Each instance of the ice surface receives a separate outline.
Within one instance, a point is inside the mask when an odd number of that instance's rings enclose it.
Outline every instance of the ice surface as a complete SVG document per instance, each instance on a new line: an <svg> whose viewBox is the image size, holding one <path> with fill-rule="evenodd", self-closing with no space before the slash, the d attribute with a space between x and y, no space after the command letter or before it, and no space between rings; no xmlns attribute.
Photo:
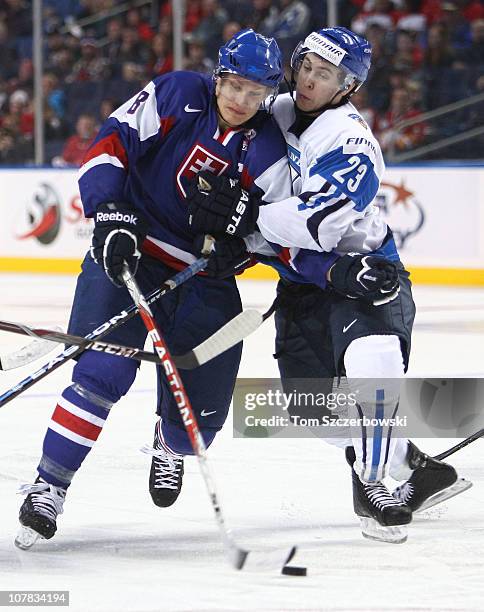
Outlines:
<svg viewBox="0 0 484 612"><path fill-rule="evenodd" d="M69 589L71 611L108 611L355 610L483 610L484 543L484 481L482 441L474 443L451 458L461 475L474 481L473 489L414 518L406 544L394 545L364 541L352 510L350 474L340 450L313 439L233 439L229 421L208 452L227 520L238 543L253 550L296 544L300 545L294 564L308 566L308 577L236 572L227 564L196 459L188 458L183 491L176 505L165 510L152 506L147 487L150 458L137 450L151 440L154 421L154 378L151 364L144 364L130 394L114 408L99 440L76 477L69 492L56 537L49 541L40 541L29 553L13 547L20 497L15 494L18 481L31 481L40 455L44 431L59 391L69 382L70 365L62 367L0 410L0 590ZM440 376L484 376L484 290L415 287L418 310L410 374ZM46 327L66 323L74 281L72 277L4 276L0 276L0 317ZM268 320L245 344L241 376L277 377L273 351L273 322ZM273 283L240 282L245 306L264 309L271 303ZM0 392L22 379L47 359L43 358L33 366L0 374ZM1 350L25 345L23 337L0 332ZM454 444L455 440L431 440L419 442L425 450L436 453Z"/></svg>

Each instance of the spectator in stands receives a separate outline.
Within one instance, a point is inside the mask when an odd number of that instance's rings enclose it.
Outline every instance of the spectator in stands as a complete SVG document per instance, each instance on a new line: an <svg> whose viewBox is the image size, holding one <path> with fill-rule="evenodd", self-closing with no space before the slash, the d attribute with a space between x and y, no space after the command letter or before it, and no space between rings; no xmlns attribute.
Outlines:
<svg viewBox="0 0 484 612"><path fill-rule="evenodd" d="M185 19L183 31L186 33L192 32L199 24L203 16L201 2L201 0L186 0L185 5ZM159 31L162 31L162 27L166 28L169 23L170 25L169 33L163 30L163 33L171 35L172 9L172 2L170 1L162 3L160 11L160 26Z"/></svg>
<svg viewBox="0 0 484 612"><path fill-rule="evenodd" d="M76 123L76 133L67 140L61 156L62 159L56 162L63 161L65 165L80 166L86 152L93 141L98 131L95 116L88 114L81 114ZM55 165L61 165L59 162Z"/></svg>
<svg viewBox="0 0 484 612"><path fill-rule="evenodd" d="M16 74L16 71L18 55L13 44L9 38L9 32L6 23L0 20L0 78L7 79L13 78Z"/></svg>
<svg viewBox="0 0 484 612"><path fill-rule="evenodd" d="M23 90L17 90L10 95L8 106L8 112L0 118L0 126L10 130L16 137L27 139L31 139L33 135L34 123L34 119L31 101L27 92Z"/></svg>
<svg viewBox="0 0 484 612"><path fill-rule="evenodd" d="M113 0L81 0L80 3L81 7L76 17L81 20L87 17L91 17L104 11L108 11L113 8L115 1ZM89 32L84 33L97 38L102 38L105 34L105 20L99 20L89 25Z"/></svg>
<svg viewBox="0 0 484 612"><path fill-rule="evenodd" d="M368 27L376 24L386 31L391 31L397 22L400 15L395 9L391 0L373 0L373 2L365 3L361 12L356 15L351 24L351 29L364 37Z"/></svg>
<svg viewBox="0 0 484 612"><path fill-rule="evenodd" d="M424 55L424 65L426 69L439 68L445 68L450 67L456 58L456 54L449 42L448 31L444 25L440 23L435 23L429 27L427 34L427 46Z"/></svg>
<svg viewBox="0 0 484 612"><path fill-rule="evenodd" d="M98 124L103 124L111 114L114 110L120 106L119 102L111 98L104 98L101 102L99 107Z"/></svg>
<svg viewBox="0 0 484 612"><path fill-rule="evenodd" d="M351 102L357 109L359 113L368 125L371 131L374 131L375 127L376 119L376 113L374 109L368 104L368 94L367 89L363 86L355 93L351 97Z"/></svg>
<svg viewBox="0 0 484 612"><path fill-rule="evenodd" d="M435 23L430 26L427 35L427 47L424 53L423 68L423 81L425 88L425 106L426 110L431 110L463 96L464 92L458 94L456 89L457 83L453 83L455 75L452 73L451 68L457 56L456 53L449 44L447 28L439 23Z"/></svg>
<svg viewBox="0 0 484 612"><path fill-rule="evenodd" d="M28 141L20 140L14 130L0 126L0 164L10 165L23 164L32 160L33 156L33 151L32 140Z"/></svg>
<svg viewBox="0 0 484 612"><path fill-rule="evenodd" d="M231 20L235 22L246 24L251 21L253 9L251 0L223 0L223 4ZM241 27L235 32L237 33L243 27Z"/></svg>
<svg viewBox="0 0 484 612"><path fill-rule="evenodd" d="M218 0L202 0L202 12L203 16L197 27L192 32L194 38L202 40L205 45L207 56L212 59L217 58L218 50L222 43L222 33L224 25L228 20L228 14L220 4Z"/></svg>
<svg viewBox="0 0 484 612"><path fill-rule="evenodd" d="M459 51L456 56L456 61L453 66L462 67L472 66L474 69L483 70L484 66L484 19L477 19L471 23L470 29L471 39L470 45L466 48Z"/></svg>
<svg viewBox="0 0 484 612"><path fill-rule="evenodd" d="M470 22L472 22L478 19L484 19L484 3L480 0L459 0L459 6L462 13L465 18Z"/></svg>
<svg viewBox="0 0 484 612"><path fill-rule="evenodd" d="M65 112L65 92L60 88L58 78L51 72L45 72L42 78L42 84L44 104L44 115L45 137L49 140L59 140L65 137L66 133L66 128L64 120Z"/></svg>
<svg viewBox="0 0 484 612"><path fill-rule="evenodd" d="M123 24L120 18L113 18L108 20L106 27L107 33L107 37L106 42L102 49L104 57L112 64L117 63L122 42L122 34Z"/></svg>
<svg viewBox="0 0 484 612"><path fill-rule="evenodd" d="M280 12L276 19L272 30L269 34L277 39L279 45L284 56L291 56L293 50L300 40L303 40L309 32L310 20L311 16L309 7L301 0L279 0Z"/></svg>
<svg viewBox="0 0 484 612"><path fill-rule="evenodd" d="M459 9L458 4L458 0L450 1L442 2L441 6L442 12L439 22L446 28L448 39L452 48L456 50L468 47L470 43L470 24Z"/></svg>
<svg viewBox="0 0 484 612"><path fill-rule="evenodd" d="M368 29L366 36L372 46L372 61L366 84L368 95L368 101L371 107L378 112L386 111L389 105L390 99L390 94L389 77L391 70L391 59L390 52L391 50L386 38L386 32L379 24L372 24Z"/></svg>
<svg viewBox="0 0 484 612"><path fill-rule="evenodd" d="M2 4L2 8L4 16L4 21L7 27L10 36L12 40L15 40L22 37L30 37L32 33L32 14L31 3L24 0L5 0Z"/></svg>
<svg viewBox="0 0 484 612"><path fill-rule="evenodd" d="M71 74L72 68L75 62L75 58L73 53L70 49L62 47L55 51L55 53L51 54L49 58L50 61L47 63L46 68L57 76L60 82L68 82L68 78Z"/></svg>
<svg viewBox="0 0 484 612"><path fill-rule="evenodd" d="M43 30L44 34L48 34L55 31L58 31L62 24L62 21L54 6L46 5L45 0L43 3L42 18L42 22Z"/></svg>
<svg viewBox="0 0 484 612"><path fill-rule="evenodd" d="M159 33L165 35L169 40L173 40L173 36L172 19L166 16L161 18L160 19L158 30Z"/></svg>
<svg viewBox="0 0 484 612"><path fill-rule="evenodd" d="M424 33L427 26L427 17L420 11L421 5L421 0L402 0L400 7L400 14L396 23L396 27L398 30L402 30L418 34Z"/></svg>
<svg viewBox="0 0 484 612"><path fill-rule="evenodd" d="M242 29L241 23L237 21L229 21L225 23L222 33L223 42L225 43L229 41L234 35ZM260 30L255 30L258 31Z"/></svg>
<svg viewBox="0 0 484 612"><path fill-rule="evenodd" d="M67 82L86 81L91 81L96 82L103 81L109 78L110 72L106 59L102 56L95 40L91 38L86 38L81 41L81 58L75 63L71 73L66 79Z"/></svg>
<svg viewBox="0 0 484 612"><path fill-rule="evenodd" d="M124 27L122 31L122 41L117 60L120 66L125 62L136 62L142 64L147 64L149 56L149 51L145 45L140 40L137 31L128 27Z"/></svg>
<svg viewBox="0 0 484 612"><path fill-rule="evenodd" d="M310 20L310 11L308 6L301 0L279 0L280 12L275 21L271 35L277 38L279 45L283 39L290 39L295 45L300 40L304 38L308 31Z"/></svg>
<svg viewBox="0 0 484 612"><path fill-rule="evenodd" d="M397 70L405 71L409 74L413 74L421 68L423 57L423 52L419 45L416 42L415 36L412 32L403 30L397 30L395 34L395 50L392 59L392 66Z"/></svg>
<svg viewBox="0 0 484 612"><path fill-rule="evenodd" d="M251 16L247 25L256 31L266 35L273 31L279 12L278 10L271 0L252 0L253 10Z"/></svg>
<svg viewBox="0 0 484 612"><path fill-rule="evenodd" d="M147 21L142 18L141 13L139 8L133 8L127 11L126 18L126 27L130 28L136 31L140 40L145 42L149 42L153 37L154 33L151 27Z"/></svg>
<svg viewBox="0 0 484 612"><path fill-rule="evenodd" d="M149 52L149 59L147 63L147 74L148 80L173 70L174 64L171 40L167 38L164 34L158 32L151 41Z"/></svg>
<svg viewBox="0 0 484 612"><path fill-rule="evenodd" d="M130 97L136 93L142 88L145 81L145 71L143 65L132 62L125 62L122 66L122 72L121 74L123 83L120 84L119 91L123 99Z"/></svg>
<svg viewBox="0 0 484 612"><path fill-rule="evenodd" d="M396 153L406 151L417 147L423 143L428 131L427 125L423 122L417 123L403 129L398 129L398 124L404 121L418 117L422 113L412 104L412 96L408 89L402 88L397 88L392 92L390 108L388 112L378 118L376 126L376 135L381 145L383 152L388 153Z"/></svg>
<svg viewBox="0 0 484 612"><path fill-rule="evenodd" d="M18 65L18 71L17 75L9 80L9 87L10 91L19 89L27 92L29 96L32 96L33 90L33 61L29 58L22 58Z"/></svg>
<svg viewBox="0 0 484 612"><path fill-rule="evenodd" d="M194 38L187 45L187 57L184 58L184 69L205 74L212 74L215 65L214 62L205 55L205 48L202 41Z"/></svg>
<svg viewBox="0 0 484 612"><path fill-rule="evenodd" d="M15 146L15 141L14 137L12 133L8 128L0 127L0 163L10 163L10 155L13 150Z"/></svg>

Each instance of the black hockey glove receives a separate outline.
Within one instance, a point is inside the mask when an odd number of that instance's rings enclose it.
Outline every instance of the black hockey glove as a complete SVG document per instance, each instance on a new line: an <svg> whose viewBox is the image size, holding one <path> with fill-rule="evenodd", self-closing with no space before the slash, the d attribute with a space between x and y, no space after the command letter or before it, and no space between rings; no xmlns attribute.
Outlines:
<svg viewBox="0 0 484 612"><path fill-rule="evenodd" d="M223 237L217 240L211 253L205 271L210 278L224 279L232 276L244 270L247 266L253 262L253 257L247 250L245 243L242 239L238 238ZM194 242L195 251L200 251L204 240L204 236L198 236Z"/></svg>
<svg viewBox="0 0 484 612"><path fill-rule="evenodd" d="M220 236L224 233L242 238L252 233L256 228L256 223L259 212L259 201L257 197L250 194L239 185L238 181L224 176L216 176L208 172L203 172L198 174L195 180L187 190L187 199L189 215L189 223L194 232L198 234L208 233Z"/></svg>
<svg viewBox="0 0 484 612"><path fill-rule="evenodd" d="M139 248L147 233L147 224L141 214L125 203L104 203L99 205L94 216L95 224L90 252L95 262L103 267L105 272L113 284L118 287L124 286L121 276L125 260L132 274L136 273L141 254Z"/></svg>
<svg viewBox="0 0 484 612"><path fill-rule="evenodd" d="M352 253L342 256L331 268L329 273L331 286L340 293L350 298L359 299L377 306L391 301L396 298L399 292L399 281L396 265L382 257Z"/></svg>

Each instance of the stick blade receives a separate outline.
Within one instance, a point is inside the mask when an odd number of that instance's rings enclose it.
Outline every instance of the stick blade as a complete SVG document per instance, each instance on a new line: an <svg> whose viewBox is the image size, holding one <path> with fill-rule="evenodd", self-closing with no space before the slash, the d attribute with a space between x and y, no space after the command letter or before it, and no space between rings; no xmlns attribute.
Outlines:
<svg viewBox="0 0 484 612"><path fill-rule="evenodd" d="M175 358L176 365L181 369L192 369L202 365L224 352L230 349L256 330L264 321L262 314L256 310L247 309L242 312L227 323L205 341L187 353Z"/></svg>
<svg viewBox="0 0 484 612"><path fill-rule="evenodd" d="M41 339L36 339L31 342L20 349L4 355L0 356L0 370L4 371L24 366L29 364L46 355L55 349L59 345L55 342Z"/></svg>
<svg viewBox="0 0 484 612"><path fill-rule="evenodd" d="M277 549L266 551L251 551L247 552L243 565L239 569L243 569L247 571L261 572L268 571L274 571L280 574L282 570L296 554L297 548L298 547L294 546L289 549Z"/></svg>

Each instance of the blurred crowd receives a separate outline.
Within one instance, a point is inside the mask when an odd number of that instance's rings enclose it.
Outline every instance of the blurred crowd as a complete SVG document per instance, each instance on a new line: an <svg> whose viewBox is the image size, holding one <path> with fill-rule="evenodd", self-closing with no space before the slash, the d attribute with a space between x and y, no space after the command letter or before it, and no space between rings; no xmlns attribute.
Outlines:
<svg viewBox="0 0 484 612"><path fill-rule="evenodd" d="M368 38L373 48L372 68L366 85L352 100L375 132L387 154L397 154L484 125L483 104L461 110L442 120L416 122L403 129L397 129L400 122L419 118L423 112L484 92L484 0L338 0L339 23ZM172 3L161 0L120 11L130 3L117 3L113 0L43 0L44 65L43 82L44 125L47 161L59 165L79 165L99 126L110 113L154 77L173 70L172 39ZM316 0L185 0L184 69L210 74L215 66L218 47L242 27L251 27L264 34L276 37L285 56L287 79L291 77L289 62L292 49L307 33L326 25L325 2ZM32 2L28 0L0 0L0 165L32 163L34 125L32 39ZM482 138L473 138L449 149L438 150L431 155L435 158L482 158Z"/></svg>

